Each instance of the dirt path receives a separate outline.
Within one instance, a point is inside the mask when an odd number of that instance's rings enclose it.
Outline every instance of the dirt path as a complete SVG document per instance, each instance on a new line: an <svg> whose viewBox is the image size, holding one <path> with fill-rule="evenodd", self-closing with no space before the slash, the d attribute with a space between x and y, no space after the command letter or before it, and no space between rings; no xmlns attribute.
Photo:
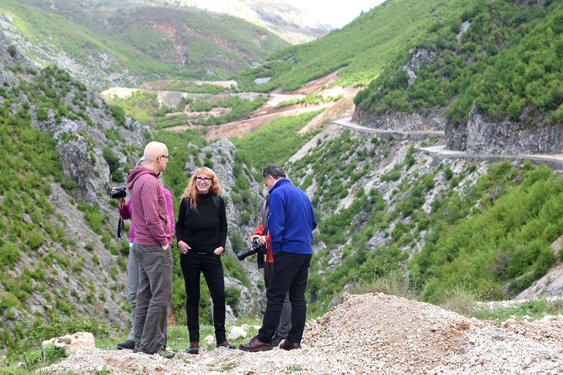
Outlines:
<svg viewBox="0 0 563 375"><path fill-rule="evenodd" d="M500 154L472 154L461 151L448 150L444 145L435 145L437 146L423 147L418 149L439 159L454 158L462 158L470 160L486 160L493 161L510 160L521 161L528 160L534 163L545 164L556 170L563 171L563 154L545 155L536 155L524 154L520 155ZM351 116L333 121L334 124L359 132L365 133L376 134L381 137L386 138L390 137L394 138L413 139L417 140L432 137L444 138L444 132L431 130L427 131L400 131L372 128L360 125L351 121Z"/></svg>
<svg viewBox="0 0 563 375"><path fill-rule="evenodd" d="M166 128L166 131L182 132L186 130L193 129L204 131L204 138L209 141L221 138L226 138L241 137L248 133L255 131L264 125L270 123L275 119L282 116L292 116L321 109L329 105L316 105L303 107L297 106L288 107L284 110L278 110L272 109L271 112L261 109L262 113L249 119L229 123L221 125L201 126L203 125L184 125Z"/></svg>
<svg viewBox="0 0 563 375"><path fill-rule="evenodd" d="M167 128L163 130L181 132L190 129L194 129L204 132L204 138L209 141L221 138L241 137L248 133L253 132L281 116L292 116L325 108L325 111L304 128L304 132L314 129L330 120L352 115L354 106L353 98L361 88L327 87L338 77L338 71L312 81L295 91L284 93L279 90L269 94L268 102L251 114L250 118L221 125L204 126L198 125L182 125ZM317 105L295 105L277 108L278 104L285 101L303 98L310 93L317 93L329 97L343 96L339 101Z"/></svg>

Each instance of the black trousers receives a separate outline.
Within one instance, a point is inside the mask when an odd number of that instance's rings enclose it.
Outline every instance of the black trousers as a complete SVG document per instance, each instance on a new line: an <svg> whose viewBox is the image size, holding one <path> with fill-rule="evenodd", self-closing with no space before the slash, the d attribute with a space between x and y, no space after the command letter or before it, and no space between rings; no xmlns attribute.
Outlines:
<svg viewBox="0 0 563 375"><path fill-rule="evenodd" d="M305 294L308 276L308 271L312 255L295 254L282 251L274 255L274 271L272 279L267 291L267 304L262 326L258 333L258 339L263 342L270 343L279 324L283 303L287 293L289 292L289 299L291 303L291 328L286 339L291 342L300 343L302 338L306 320L306 305Z"/></svg>
<svg viewBox="0 0 563 375"><path fill-rule="evenodd" d="M190 342L199 342L199 312L200 290L200 275L202 272L209 288L213 304L213 320L216 339L218 344L226 341L225 316L225 298L224 277L221 257L214 254L201 254L191 250L186 254L181 254L180 261L185 283L186 294L187 296L186 303L187 325L189 333Z"/></svg>

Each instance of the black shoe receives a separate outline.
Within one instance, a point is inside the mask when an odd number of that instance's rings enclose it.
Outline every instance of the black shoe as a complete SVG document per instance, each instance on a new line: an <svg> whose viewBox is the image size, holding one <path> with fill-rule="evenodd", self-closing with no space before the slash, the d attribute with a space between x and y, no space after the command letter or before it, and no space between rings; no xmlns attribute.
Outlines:
<svg viewBox="0 0 563 375"><path fill-rule="evenodd" d="M135 345L135 342L131 340L126 340L125 342L121 343L118 344L117 347L118 350L127 349L134 349Z"/></svg>
<svg viewBox="0 0 563 375"><path fill-rule="evenodd" d="M189 354L199 354L199 346L198 342L191 342L188 351Z"/></svg>
<svg viewBox="0 0 563 375"><path fill-rule="evenodd" d="M286 337L281 337L277 335L275 335L272 339L272 346L274 347L278 347L281 341L286 339L284 338Z"/></svg>
<svg viewBox="0 0 563 375"><path fill-rule="evenodd" d="M228 349L235 349L237 348L233 345L229 344L230 343L226 340L221 343L218 343L216 346L217 348L222 347L224 347Z"/></svg>

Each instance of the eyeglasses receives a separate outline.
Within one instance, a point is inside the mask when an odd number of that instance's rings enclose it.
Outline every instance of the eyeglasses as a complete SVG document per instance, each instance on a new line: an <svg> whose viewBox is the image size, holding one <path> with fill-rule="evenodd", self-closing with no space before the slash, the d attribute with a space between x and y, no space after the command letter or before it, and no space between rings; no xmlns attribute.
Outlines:
<svg viewBox="0 0 563 375"><path fill-rule="evenodd" d="M170 159L170 155L161 155L159 156L167 160L168 162Z"/></svg>
<svg viewBox="0 0 563 375"><path fill-rule="evenodd" d="M212 178L208 177L203 177L199 176L195 178L196 181L201 182L208 182L212 180Z"/></svg>

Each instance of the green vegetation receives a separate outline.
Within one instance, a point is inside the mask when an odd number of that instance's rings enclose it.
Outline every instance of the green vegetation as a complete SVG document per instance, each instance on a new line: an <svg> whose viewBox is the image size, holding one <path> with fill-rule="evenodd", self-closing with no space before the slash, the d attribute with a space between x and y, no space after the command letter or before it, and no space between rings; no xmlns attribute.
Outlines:
<svg viewBox="0 0 563 375"><path fill-rule="evenodd" d="M216 15L193 8L147 7L127 3L118 5L96 4L87 1L61 0L57 7L51 7L48 3L29 0L5 0L0 6L0 12L11 17L15 26L34 46L46 46L50 50L63 52L77 63L102 76L103 80L90 79L96 87L103 87L108 76L117 72L132 77L134 81L148 81L162 78L197 79L225 79L248 66L250 62L265 60L266 55L289 44L265 29L234 17ZM44 61L45 56L39 56L31 48L28 53L39 61ZM217 90L206 87L202 90ZM48 42L44 35L49 35ZM174 31L172 36L168 33Z"/></svg>
<svg viewBox="0 0 563 375"><path fill-rule="evenodd" d="M216 102L208 102L194 101L191 106L193 111L209 111L214 108L221 107L225 107L231 109L228 113L222 116L216 117L212 116L206 119L192 121L194 124L209 125L213 125L222 124L246 118L248 117L250 113L262 106L267 100L267 96L260 96L253 100L244 100L237 96L235 96Z"/></svg>
<svg viewBox="0 0 563 375"><path fill-rule="evenodd" d="M535 167L528 165L524 170L513 170L507 162L491 166L488 173L481 178L473 189L462 196L452 195L434 202L430 225L433 229L422 251L416 254L409 268L417 285L420 285L424 299L435 304L444 300L450 290L458 287L470 291L477 299L492 300L511 298L545 274L555 262L557 255L550 248L550 244L562 235L563 221L563 180L546 167ZM503 195L497 196L500 187ZM474 208L477 203L478 211Z"/></svg>
<svg viewBox="0 0 563 375"><path fill-rule="evenodd" d="M385 68L397 61L401 61L400 56L405 56L410 47L419 43L435 23L445 22L452 17L459 17L467 6L465 1L459 0L446 1L430 0L420 0L415 2L406 0L388 0L376 8L359 16L356 20L338 30L334 30L321 39L302 45L293 46L272 54L262 66L242 72L238 78L240 88L249 91L266 92L278 87L287 90L293 90L310 81L338 70L338 78L335 84L355 86L366 85L381 74ZM268 83L258 85L254 83L255 78L272 77Z"/></svg>
<svg viewBox="0 0 563 375"><path fill-rule="evenodd" d="M40 368L45 367L57 362L66 357L64 349L52 346L42 349L40 344L45 340L71 334L78 332L90 332L98 339L104 339L108 337L108 328L104 322L93 319L65 318L58 316L54 316L50 322L46 323L39 319L27 323L28 327L22 327L27 322L21 322L16 326L15 333L19 336L19 340L10 356L0 360L0 373L5 374L28 374Z"/></svg>
<svg viewBox="0 0 563 375"><path fill-rule="evenodd" d="M101 118L88 116L100 109L96 98L86 92L84 85L72 80L68 73L55 67L50 67L40 70L18 66L3 65L3 69L14 76L5 82L0 90L0 155L3 161L0 192L0 288L0 315L2 319L0 326L0 347L10 355L22 352L23 338L29 337L34 324L54 324L54 318L76 319L78 310L75 303L80 297L80 289L59 287L70 275L81 279L86 261L78 244L80 240L69 236L68 223L51 201L59 202L62 194L52 195L57 185L76 194L77 180L63 178L58 153L65 142L79 142L93 164L96 159L96 141L85 129L105 130L101 121L112 120L110 109L97 111ZM99 235L104 248L116 256L119 252L112 241L113 227L108 235L107 219L97 206L72 201L84 214L84 222ZM102 153L115 179L122 171L117 156L117 145L124 140L118 128L128 126L123 115L123 123L117 121L114 129L102 132L107 136L107 147ZM52 135L40 128L56 131L60 125L71 121L82 126L82 130L69 133L58 133L60 139L57 143ZM45 317L38 311L36 322L20 318L29 314L29 305L35 298L45 302ZM83 244L85 250L91 252L94 264L100 264L100 257L93 243ZM112 282L103 298L114 298L115 288ZM96 309L98 301L93 295L84 301ZM28 364L50 360L37 354ZM84 279L76 285L87 290L91 286ZM116 265L109 275L115 278L117 271ZM118 117L119 113L114 111L113 116ZM122 154L129 155L127 148Z"/></svg>
<svg viewBox="0 0 563 375"><path fill-rule="evenodd" d="M549 245L563 234L562 210L563 180L547 167L527 164L521 169L515 169L508 162L495 164L475 183L465 182L476 170L475 165L468 165L465 171L455 172L445 164L425 175L409 172L416 162L414 148L408 149L403 160L387 173L380 176L380 182L391 182L397 186L392 192L392 200L396 202L392 211L375 190L363 190L361 179L369 170L357 167L359 159L375 171L388 156L394 142L381 142L378 138L364 139L344 131L341 136L329 141L320 139L314 149L292 165L290 175L304 189L314 186L312 198L319 224L319 233L314 238L320 243L314 256L308 288L311 303L310 312L314 315L322 313L339 301L340 291L351 285L367 287L385 275L402 274L407 267L410 276L407 283L411 295L436 304L443 304L452 299L451 290L464 290L478 299L504 299L513 297L547 272L560 255L550 250ZM435 188L435 181L440 178L446 182L446 188L433 203L431 213L423 210L427 194ZM462 191L453 190L463 183L467 187ZM336 248L339 260L334 262ZM343 206L343 199L349 203Z"/></svg>
<svg viewBox="0 0 563 375"><path fill-rule="evenodd" d="M513 121L531 122L540 116L546 124L561 123L563 117L560 106L563 93L561 86L563 53L560 47L563 43L561 23L563 16L563 3L550 1L533 5L496 0L492 1L478 1L461 6L453 2L448 3L449 13L445 20L435 21L428 33L424 34L419 41L411 46L413 51L425 50L432 57L415 70L416 78L414 84L409 84L409 77L402 67L406 60L400 58L358 95L354 102L368 112L402 111L427 113L434 108L446 108L446 118L455 124L466 123L470 109L474 104L480 112L498 120L507 118ZM462 33L462 24L469 27Z"/></svg>
<svg viewBox="0 0 563 375"><path fill-rule="evenodd" d="M509 319L522 320L535 320L543 318L547 315L551 315L555 316L559 315L563 315L563 302L560 300L551 300L539 299L531 301L527 301L520 303L515 303L513 306L501 307L493 305L492 307L480 304L476 304L474 311L469 315L482 320L494 320L498 323L501 323Z"/></svg>
<svg viewBox="0 0 563 375"><path fill-rule="evenodd" d="M215 125L222 124L246 118L255 110L261 106L267 101L267 97L262 95L253 100L248 100L242 99L238 96L232 96L225 99L210 101L201 99L195 100L187 98L183 98L175 108L160 105L156 93L142 91L138 91L126 98L111 97L106 100L111 104L111 108L118 109L125 114L142 123L155 125L155 129L162 129L173 126L194 124L195 125ZM207 117L202 113L202 118L196 119L190 118L184 111L186 105L190 105L190 110L196 112L205 112L210 111L215 108L227 108L226 114L219 116L213 116Z"/></svg>
<svg viewBox="0 0 563 375"><path fill-rule="evenodd" d="M242 160L257 170L261 170L266 165L270 163L275 163L281 166L315 134L309 132L302 136L297 132L316 116L320 112L316 111L297 116L285 117L281 117L262 127L258 131L248 134L242 138L233 140L234 143Z"/></svg>
<svg viewBox="0 0 563 375"><path fill-rule="evenodd" d="M563 302L559 299L552 300L540 299L529 301L522 301L508 302L504 301L483 303L478 301L472 293L462 289L454 289L440 306L444 308L469 317L473 317L482 320L493 320L500 324L510 319L521 321L532 321L541 319L549 315L555 316L563 314ZM408 278L401 272L392 272L367 282L357 283L349 292L353 294L376 293L383 293L416 300L421 300L422 296Z"/></svg>
<svg viewBox="0 0 563 375"><path fill-rule="evenodd" d="M3 272L7 268L12 269L22 257L32 254L48 240L57 242L66 247L71 243L65 236L61 224L55 224L54 210L48 198L51 193L50 184L61 180L61 171L53 139L42 132L31 127L29 114L16 99L5 99L0 108L0 156L3 161L3 171L0 175L0 194L2 201L0 212L0 270L2 270L0 281L3 291L0 295L0 313L6 320L0 326L0 346L12 349L16 348L18 336L22 334L21 329L9 329L7 322L15 320L15 316L11 316L10 311L11 307L20 307L32 294L41 292L31 287L33 280L38 280L43 277L40 273L23 270L18 281L11 278L8 272ZM49 260L39 257L35 263L42 268ZM17 109L18 105L22 109L14 111L12 105Z"/></svg>
<svg viewBox="0 0 563 375"><path fill-rule="evenodd" d="M304 97L285 101L281 102L276 105L276 108L280 108L297 104L320 104L334 102L340 100L344 95L340 95L333 97L325 97L322 95L315 93L311 93Z"/></svg>
<svg viewBox="0 0 563 375"><path fill-rule="evenodd" d="M116 96L106 99L106 101L110 106L112 112L117 114L117 117L128 115L135 120L145 124L155 121L155 117L161 117L166 114L160 108L157 97L157 94L143 91L137 91L127 98L121 98ZM157 112L160 116L156 116Z"/></svg>
<svg viewBox="0 0 563 375"><path fill-rule="evenodd" d="M184 80L162 80L164 81L151 82L147 82L142 85L145 87L150 87L151 90L170 91L176 91L190 93L213 94L218 94L228 92L230 92L235 88L231 87L227 88L216 84L210 83L198 83L190 81Z"/></svg>

